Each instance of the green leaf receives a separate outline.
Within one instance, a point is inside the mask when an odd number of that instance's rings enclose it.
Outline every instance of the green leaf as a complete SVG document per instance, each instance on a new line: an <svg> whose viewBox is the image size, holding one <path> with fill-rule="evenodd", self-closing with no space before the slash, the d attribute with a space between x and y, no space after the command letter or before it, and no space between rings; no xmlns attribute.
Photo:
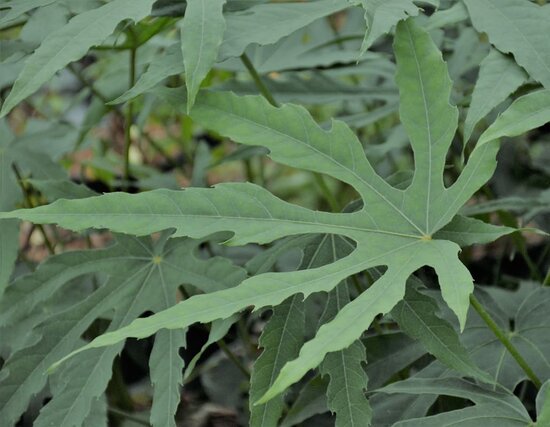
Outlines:
<svg viewBox="0 0 550 427"><path fill-rule="evenodd" d="M140 95L146 92L168 77L183 73L185 70L181 45L179 42L171 45L157 58L151 63L146 71L140 76L135 85L123 94L109 103L111 105L123 103Z"/></svg>
<svg viewBox="0 0 550 427"><path fill-rule="evenodd" d="M550 89L550 46L547 42L546 38L540 35L550 33L550 21L546 11L535 3L521 0L464 0L469 12L474 27L480 32L487 33L490 41L503 53L512 53L517 63L527 71L531 77L540 82L548 89Z"/></svg>
<svg viewBox="0 0 550 427"><path fill-rule="evenodd" d="M305 384L300 391L296 399L291 407L288 411L286 416L279 427L290 427L298 425L312 416L329 411L326 404L326 397L327 383L319 374Z"/></svg>
<svg viewBox="0 0 550 427"><path fill-rule="evenodd" d="M271 386L284 364L297 356L299 349L303 342L304 328L304 310L303 303L297 294L289 298L275 308L272 316L262 332L259 343L264 349L256 361L253 368L250 386L250 426L272 426L276 427L284 409L284 403L282 395L262 405L253 405Z"/></svg>
<svg viewBox="0 0 550 427"><path fill-rule="evenodd" d="M181 32L181 47L185 69L185 79L188 93L187 112L191 110L201 84L215 62L218 55L218 50L222 42L225 29L225 22L222 10L226 0L188 0L185 15L182 21Z"/></svg>
<svg viewBox="0 0 550 427"><path fill-rule="evenodd" d="M153 397L153 404L151 409L150 420L153 427L176 427L176 423L174 417L181 400L180 389L182 384L184 363L179 354L180 348L185 346L186 342L186 330L162 330L157 333L153 349L149 361L151 382L154 388Z"/></svg>
<svg viewBox="0 0 550 427"><path fill-rule="evenodd" d="M28 179L27 182L42 193L43 196L49 201L54 201L61 198L68 199L77 199L96 196L98 194L83 184L77 184L67 179L61 180L35 179Z"/></svg>
<svg viewBox="0 0 550 427"><path fill-rule="evenodd" d="M490 424L509 427L526 426L532 425L532 421L520 400L511 393L496 392L487 390L479 386L462 379L431 379L411 378L407 380L391 384L379 390L385 393L430 394L440 394L454 396L470 400L474 402L476 406L440 414L429 417L413 419L396 423L395 427L412 427L420 425L430 427L461 425L469 427L475 427Z"/></svg>
<svg viewBox="0 0 550 427"><path fill-rule="evenodd" d="M39 391L46 383L45 369L63 354L81 343L80 336L89 326L93 320L110 310L115 311L109 330L123 327L146 311L160 311L175 304L176 290L184 276L186 282L202 290L219 289L237 284L244 278L244 270L235 267L225 259L216 258L201 260L196 257L196 249L201 242L187 239L173 239L166 242L167 233L153 245L149 240L119 236L117 246L103 250L67 253L50 258L37 272L24 277L7 290L14 290L13 297L27 288L27 284L49 287L49 294L53 284L66 283L69 278L90 272L90 265L78 262L78 256L96 258L93 270L110 275L108 281L80 303L50 316L36 329L39 339L30 346L12 355L2 369L9 374L0 387L0 415L3 420L15 420L25 408L31 396ZM112 361L122 348L122 343L116 346L98 349L72 361L56 374L63 378L70 378L40 413L36 425L78 426L89 412L91 401L103 393L109 380ZM182 373L177 374L177 368L182 365L177 350L184 343L181 330L172 332L160 340L172 339L171 347L162 347L163 363L166 362L166 351L172 351L169 362L174 372L168 376L163 365L160 371L156 368L158 361L158 349L153 352L151 373L155 388L152 416L155 421L163 422L174 414L179 400L179 389ZM68 262L73 271L67 273L64 262ZM30 296L38 298L37 291L24 294Z"/></svg>
<svg viewBox="0 0 550 427"><path fill-rule="evenodd" d="M258 4L240 12L231 13L226 16L226 29L223 42L220 48L220 55L218 59L221 61L231 57L239 57L251 43L262 45L272 44L316 20L333 14L350 6L347 0L320 0L315 2L277 3Z"/></svg>
<svg viewBox="0 0 550 427"><path fill-rule="evenodd" d="M14 85L0 112L0 117L4 116L20 102L35 92L57 72L71 62L79 59L86 54L91 47L99 44L112 34L118 24L125 19L130 19L136 22L148 15L155 0L115 0L98 8L80 14L71 19L67 24L49 35L31 57L27 60L21 73Z"/></svg>
<svg viewBox="0 0 550 427"><path fill-rule="evenodd" d="M0 220L0 300L10 279L18 255L19 239L18 241L19 233L19 222L16 220Z"/></svg>
<svg viewBox="0 0 550 427"><path fill-rule="evenodd" d="M437 315L438 306L432 298L419 292L412 286L408 286L405 297L391 312L392 316L398 323L402 330L412 338L420 341L427 350L445 365L467 376L480 379L486 382L491 382L490 377L473 363L451 324Z"/></svg>
<svg viewBox="0 0 550 427"><path fill-rule="evenodd" d="M377 100L382 100L396 103L397 99L397 90L393 87L353 86L325 76L315 74L307 78L303 78L295 74L286 73L285 79L281 81L270 79L265 79L265 83L274 97L282 102L303 102L308 104L333 102L343 100L351 100L355 99L368 101ZM252 82L231 81L212 89L219 90L231 91L239 95L257 94L257 89ZM394 106L392 112L398 109Z"/></svg>
<svg viewBox="0 0 550 427"><path fill-rule="evenodd" d="M321 375L329 375L330 379L327 391L328 406L332 413L336 413L336 427L371 426L372 411L365 394L368 379L363 366L367 363L365 346L360 340L356 340L348 347L342 350L327 354L320 366ZM345 281L329 294L322 321L331 320L349 301L349 292Z"/></svg>
<svg viewBox="0 0 550 427"><path fill-rule="evenodd" d="M298 358L287 364L261 402L280 393L321 362L327 353L342 350L359 338L375 316L389 311L404 297L406 281L413 272L424 266L433 267L438 276L443 298L456 315L462 328L465 322L473 283L468 271L458 258L459 247L455 242L435 238L435 234L453 219L460 208L493 173L498 144L484 144L474 150L460 177L447 189L443 182L445 158L456 128L457 110L449 104L451 83L441 54L426 32L410 19L397 26L395 47L401 103L400 115L411 140L416 165L412 184L404 190L393 187L376 173L366 158L361 143L346 125L338 121L327 131L318 126L304 108L291 105L275 108L259 97L242 97L225 93L206 93L197 99L191 115L196 123L246 145L262 145L270 150L270 157L279 163L329 175L354 187L362 199L364 208L354 213L332 213L313 211L286 203L253 184L222 184L211 189L191 188L181 191L154 191L133 195L115 193L83 200L60 200L48 206L0 214L0 218L21 218L43 223L57 223L66 228L77 230L89 227L105 227L116 231L142 235L173 227L175 236L203 237L218 231L233 232L227 244L267 243L289 235L324 233L341 235L355 242L356 246L350 255L327 265L297 272L260 274L246 280L240 286L207 295L199 295L147 318L138 319L118 331L102 335L80 350L111 345L128 337L145 338L160 329L180 329L195 323L224 319L250 306L258 308L276 305L298 292L306 296L314 292L329 291L349 276L372 267L387 266L385 274L358 298L346 305L334 319L320 328L315 338L304 345Z"/></svg>
<svg viewBox="0 0 550 427"><path fill-rule="evenodd" d="M360 54L363 55L381 35L388 33L400 21L405 19L410 16L416 16L419 11L418 7L414 4L414 0L360 0L365 10L365 20L367 24L367 30L361 48Z"/></svg>
<svg viewBox="0 0 550 427"><path fill-rule="evenodd" d="M516 231L514 228L489 224L477 219L466 217L458 214L452 221L434 235L438 238L452 241L463 247L475 244L482 244L494 241L503 236L508 235Z"/></svg>
<svg viewBox="0 0 550 427"><path fill-rule="evenodd" d="M492 298L483 293L477 296L483 299L483 303L500 328L508 334L512 343L534 371L540 379L550 378L550 323L546 314L550 308L550 289L542 287L538 284L522 283L518 291L513 292L497 289L485 288ZM470 356L481 369L489 373L496 382L512 391L519 383L527 378L525 374L519 367L508 351L494 336L477 315L472 315L461 339L463 343L468 349Z"/></svg>
<svg viewBox="0 0 550 427"><path fill-rule="evenodd" d="M539 392L537 396L536 402L537 406L537 421L535 425L542 427L545 425L550 424L550 380L544 383Z"/></svg>
<svg viewBox="0 0 550 427"><path fill-rule="evenodd" d="M478 141L478 146L501 137L511 137L516 136L543 125L550 121L550 90L542 90L532 92L517 99L510 105L480 137Z"/></svg>
<svg viewBox="0 0 550 427"><path fill-rule="evenodd" d="M36 8L41 7L48 5L57 1L58 0L13 0L15 1L5 2L0 5L0 10L10 9L0 20L0 25L7 23L14 20L29 11Z"/></svg>
<svg viewBox="0 0 550 427"><path fill-rule="evenodd" d="M523 69L517 65L513 59L501 53L495 49L492 49L485 59L481 62L480 67L479 76L473 91L470 105L464 125L464 129L463 142L466 143L470 138L476 124L492 110L497 106L508 98L517 88L526 82L527 76Z"/></svg>
<svg viewBox="0 0 550 427"><path fill-rule="evenodd" d="M386 334L372 336L367 338L363 341L367 351L368 363L366 367L366 371L371 389L378 388L385 384L396 374L406 368L426 354L426 352L421 343L400 332L391 332Z"/></svg>

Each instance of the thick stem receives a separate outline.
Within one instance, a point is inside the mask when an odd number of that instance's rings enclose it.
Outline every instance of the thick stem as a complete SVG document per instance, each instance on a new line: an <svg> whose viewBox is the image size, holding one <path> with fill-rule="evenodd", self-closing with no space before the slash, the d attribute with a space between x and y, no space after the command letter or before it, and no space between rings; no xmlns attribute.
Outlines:
<svg viewBox="0 0 550 427"><path fill-rule="evenodd" d="M470 303L492 332L505 347L537 389L541 389L542 383L535 373L510 340L506 333L498 326L491 316L485 309L477 298L472 294L470 297Z"/></svg>

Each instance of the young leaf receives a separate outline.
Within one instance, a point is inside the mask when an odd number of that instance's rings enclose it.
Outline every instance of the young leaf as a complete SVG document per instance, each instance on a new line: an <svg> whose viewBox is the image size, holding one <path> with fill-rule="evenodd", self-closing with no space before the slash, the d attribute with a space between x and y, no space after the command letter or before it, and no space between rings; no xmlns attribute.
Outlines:
<svg viewBox="0 0 550 427"><path fill-rule="evenodd" d="M71 19L67 24L49 35L31 57L28 58L22 71L14 85L0 112L0 117L4 116L20 102L35 92L57 72L71 62L83 57L92 46L99 44L112 34L118 24L125 19L130 19L136 22L148 15L155 0L115 0L98 8L80 14Z"/></svg>
<svg viewBox="0 0 550 427"><path fill-rule="evenodd" d="M463 143L466 144L470 137L477 123L493 109L505 100L520 86L527 81L527 76L523 69L517 65L514 60L495 49L492 49L485 59L481 62L480 67L479 76L473 91L470 105L464 125Z"/></svg>
<svg viewBox="0 0 550 427"><path fill-rule="evenodd" d="M531 77L540 82L548 89L550 89L550 46L543 34L550 32L550 24L549 15L545 9L535 3L522 0L464 0L469 12L473 25L478 31L487 33L490 41L503 53L512 53L517 63L529 73Z"/></svg>
<svg viewBox="0 0 550 427"><path fill-rule="evenodd" d="M342 235L356 242L356 249L345 258L321 267L289 273L270 273L254 276L235 288L207 295L199 295L150 317L136 320L125 328L100 336L84 348L104 347L130 337L145 337L163 328L172 329L184 328L193 323L225 318L252 305L257 308L279 304L291 295L331 290L344 279L357 272L376 266L387 266L387 272L365 292L349 304L330 322L322 326L314 339L304 345L298 358L287 364L261 402L277 395L322 361L326 353L346 348L360 336L377 314L388 312L403 298L407 278L420 267L431 266L436 270L444 299L464 325L469 304L468 297L473 287L471 275L458 258L459 246L451 241L434 239L435 233L449 223L474 192L489 179L496 165L497 144L487 144L475 149L462 174L451 187L445 188L443 181L445 158L456 128L457 112L449 103L451 83L440 53L426 32L412 20L398 24L395 43L401 104L400 115L410 137L415 157L415 172L412 183L406 190L396 189L381 178L366 159L361 144L349 128L340 122L334 122L331 131L322 130L304 109L291 105L275 108L259 97L241 97L224 93L206 93L198 99L192 111L192 119L206 127L247 145L262 145L270 150L270 157L277 162L330 175L353 186L363 199L364 209L353 213L335 213L317 212L285 203L259 187L249 184L221 184L212 189L193 188L182 191L154 191L135 195L111 194L89 199L67 201L61 200L47 206L1 214L0 218L20 218L40 222L55 222L67 228L106 227L118 231L141 235L173 227L177 236L201 237L218 231L233 231L229 244L266 243L288 235L322 233Z"/></svg>
<svg viewBox="0 0 550 427"><path fill-rule="evenodd" d="M188 114L194 103L196 95L202 82L214 64L218 55L218 49L222 42L225 29L225 22L222 12L223 6L226 0L188 0L185 15L181 24L181 47L185 69L185 79L188 93L187 104Z"/></svg>
<svg viewBox="0 0 550 427"><path fill-rule="evenodd" d="M478 145L482 145L489 141L504 137L511 137L519 135L527 131L543 125L550 121L550 90L543 89L538 91L532 92L517 99L510 105L480 137L478 141Z"/></svg>

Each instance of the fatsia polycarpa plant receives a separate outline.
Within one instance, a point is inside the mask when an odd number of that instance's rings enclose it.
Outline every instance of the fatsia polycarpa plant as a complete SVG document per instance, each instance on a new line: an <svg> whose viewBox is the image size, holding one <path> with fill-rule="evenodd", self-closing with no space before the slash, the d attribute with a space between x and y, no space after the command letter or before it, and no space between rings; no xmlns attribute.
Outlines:
<svg viewBox="0 0 550 427"><path fill-rule="evenodd" d="M177 352L186 346L185 333L191 324L213 322L204 348L222 338L240 313L247 309L274 308L258 344L264 350L252 369L250 384L250 425L276 426L284 412L283 426L296 425L309 400L326 394L325 407L336 413L336 426L394 425L442 425L446 423L496 421L501 413L518 425L532 425L530 415L511 391L526 379L537 387L537 426L549 419L545 379L549 378L545 313L549 292L521 284L528 293L491 294L501 310L482 291L472 295L474 280L458 256L462 247L491 241L518 229L492 225L460 214L496 211L491 203L463 207L494 173L499 137L519 135L549 121L549 91L538 89L518 98L478 139L472 153L466 144L476 133L476 124L532 77L547 84L547 47L538 35L544 19L537 6L523 0L469 0L415 21L420 4L440 5L438 1L362 1L368 30L353 52L332 40L337 31L310 45L308 29L319 36L319 19L346 8L354 2L335 0L289 3L193 0L187 2L114 0L106 3L81 2L75 17L48 35L26 62L0 112L4 116L70 62L81 58L90 48L130 52L130 88L118 90L111 101L70 64L69 68L106 110L121 116L118 104L126 102L126 148L130 148L137 95L169 102L203 128L248 146L233 157L268 151L274 162L336 179L344 189L353 189L360 198L340 212L315 211L284 202L260 186L249 183L229 183L177 191L157 190L135 195L116 193L86 199L90 192L63 179L64 173L55 163L37 171L34 148L16 141L0 141L1 180L0 209L10 212L32 184L48 199L64 199L43 207L0 214L0 328L9 343L8 357L0 372L0 419L13 424L47 382L52 398L36 417L35 425L107 425L105 394L111 367L126 338L157 335L148 366L154 391L150 417L153 426L175 425L174 414L178 407L183 363ZM414 173L399 182L375 172L376 160L342 120L318 125L308 111L298 105L278 105L269 88L295 99L385 100L384 117L396 110L396 89L399 93L399 117L414 155ZM11 282L2 295L16 257L15 218L57 224L67 229L104 228L137 236L163 232L155 238L116 235L116 243L107 249L53 255L34 272ZM478 37L470 27L459 36L447 67L437 46L446 47L431 30L469 19L477 30L486 32L494 47L482 62L463 130L458 125L458 109L450 101L453 87L449 74L461 85L461 43ZM304 80L291 70L289 79L259 79L254 62L264 72L328 66L339 61L354 61L373 60L391 76L385 87L343 85L319 72ZM198 247L218 241L217 232L223 232L226 246L275 243L247 262L246 271L220 258L200 259ZM214 90L198 90L214 63L240 56L256 85L230 81ZM32 0L2 4L1 26L36 8L52 15L62 2ZM367 49L398 22L393 48L398 66L394 85L392 62ZM439 394L470 400L476 405L423 419ZM278 257L294 247L303 252L299 271L271 273ZM437 360L404 381L390 383L428 350ZM437 275L440 292L427 291L413 273L430 266ZM146 42L173 25L179 39L160 38L160 54L149 59ZM380 331L380 313L398 325L402 333L363 334L373 324ZM451 166L450 147L461 138L469 161ZM291 407L286 409L282 394L298 381L305 385ZM185 73L186 89L156 87L165 78ZM325 309L312 323L306 305L316 298ZM376 119L377 110L359 120L343 117L351 125ZM152 64L137 80L141 55ZM293 44L300 46L282 61L279 54ZM251 88L264 96L237 96L227 90L249 93ZM185 379L198 361L202 350L188 365ZM189 290L203 292L177 304ZM524 299L516 311L508 301ZM126 37L108 38L116 28ZM150 13L161 18L138 23ZM317 333L306 344L307 328ZM481 317L467 313L471 303ZM357 277L369 278L366 289ZM81 280L92 273L92 284ZM316 366L320 375L307 375ZM538 25L526 28L525 19ZM128 156L124 172L129 179ZM50 377L43 374L53 364Z"/></svg>
<svg viewBox="0 0 550 427"><path fill-rule="evenodd" d="M204 92L197 97L190 116L198 123L243 144L261 145L269 149L271 158L276 162L328 175L354 187L364 204L358 212L334 213L314 211L285 203L260 187L249 183L220 184L211 189L192 188L181 191L158 190L136 195L112 194L81 200L61 200L43 207L2 214L2 218L18 218L40 223L56 223L73 231L93 227L137 235L144 235L171 228L175 236L202 238L218 231L230 231L234 235L225 244L268 243L283 237L307 233L333 234L348 238L356 244L354 250L343 258L323 266L289 273L267 273L254 276L233 288L191 298L145 319L137 319L125 327L103 334L76 352L116 344L128 337L143 338L161 330L182 329L194 323L224 319L251 306L256 309L277 305L296 293L306 297L314 292L329 291L351 275L377 266L386 269L374 284L342 308L334 318L320 327L315 337L303 345L297 358L284 366L275 381L258 402L265 403L319 365L327 354L344 349L361 336L378 314L388 312L403 298L408 277L421 267L430 266L437 273L443 299L455 314L462 329L465 325L473 284L471 275L459 259L460 245L487 242L514 230L490 225L458 215L458 211L491 176L496 164L495 157L498 147L493 138L500 135L491 128L489 138L481 137L458 179L447 186L444 182L445 158L457 127L458 111L449 101L452 85L440 53L426 31L411 19L397 25L394 45L400 101L400 118L407 131L414 152L415 170L412 182L404 191L393 187L375 173L354 133L342 122L334 121L330 130L321 129L303 108L292 105L273 107L261 97L251 96L243 97L221 92Z"/></svg>

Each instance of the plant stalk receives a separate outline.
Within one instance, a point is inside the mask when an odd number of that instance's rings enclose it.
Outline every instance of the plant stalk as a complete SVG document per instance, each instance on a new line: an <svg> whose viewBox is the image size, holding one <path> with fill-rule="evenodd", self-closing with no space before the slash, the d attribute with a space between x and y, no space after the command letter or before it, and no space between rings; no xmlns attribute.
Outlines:
<svg viewBox="0 0 550 427"><path fill-rule="evenodd" d="M249 58L244 52L240 57L242 62L245 66L250 74L260 92L269 103L276 107L280 106L279 105L269 89L262 80L260 76Z"/></svg>
<svg viewBox="0 0 550 427"><path fill-rule="evenodd" d="M472 293L470 296L470 303L492 332L505 347L537 389L540 389L542 385L541 381L515 346L510 340L505 331L504 331L499 327L491 316L485 309L477 298Z"/></svg>
<svg viewBox="0 0 550 427"><path fill-rule="evenodd" d="M27 208L33 208L35 207L30 194L27 188L24 183L22 176L19 170L15 164L12 164L12 169L16 175L17 181L23 193L25 201ZM35 224L36 228L39 230L43 237L45 245L51 255L55 254L54 246L50 240L44 228L41 224Z"/></svg>

